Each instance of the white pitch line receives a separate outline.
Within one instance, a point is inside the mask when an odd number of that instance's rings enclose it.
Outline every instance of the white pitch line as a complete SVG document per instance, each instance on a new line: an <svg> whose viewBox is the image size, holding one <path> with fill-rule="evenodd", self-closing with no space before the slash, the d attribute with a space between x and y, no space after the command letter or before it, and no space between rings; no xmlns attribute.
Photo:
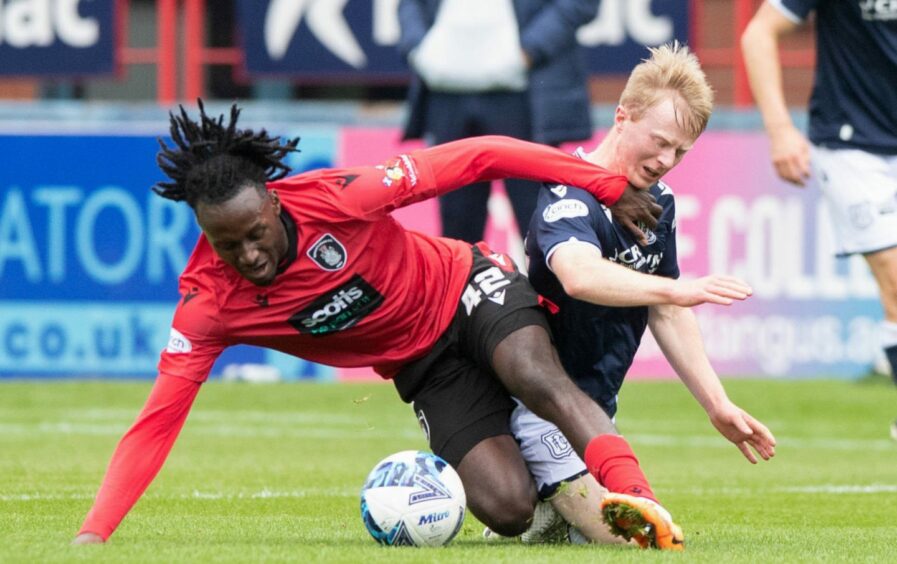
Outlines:
<svg viewBox="0 0 897 564"><path fill-rule="evenodd" d="M7 501L47 501L70 500L94 499L95 495L87 494L53 494L31 493L25 494L0 494L0 502Z"/></svg>
<svg viewBox="0 0 897 564"><path fill-rule="evenodd" d="M733 487L729 486L716 488L690 487L678 488L666 488L670 491L677 493L701 496L712 495L726 495L755 496L761 493L767 493L771 492L788 494L829 495L880 494L897 493L897 484L822 484L821 485L762 487L753 488L747 487Z"/></svg>
<svg viewBox="0 0 897 564"><path fill-rule="evenodd" d="M409 428L397 431L368 426L359 421L355 429L331 429L309 424L305 426L297 424L286 427L248 425L222 425L197 422L193 424L189 421L181 435L225 437L260 438L294 438L327 439L380 438L414 439L423 437L422 432L415 426L409 425ZM128 429L127 425L75 423L70 421L31 423L0 423L0 436L65 435L107 436L121 436Z"/></svg>
<svg viewBox="0 0 897 564"><path fill-rule="evenodd" d="M261 438L305 438L310 439L349 440L361 437L376 438L418 439L423 435L410 418L407 426L397 431L374 426L375 422L363 418L344 420L334 428L312 418L307 420L281 421L274 419L270 421L241 422L232 418L226 424L190 417L182 435L224 437ZM45 435L121 436L128 428L130 421L117 423L88 423L68 420L31 423L5 423L0 420L0 436L17 435L22 436ZM777 449L781 452L789 450L863 451L897 452L897 443L890 439L812 438L778 437ZM733 446L719 435L687 435L626 433L626 437L637 446L644 445L671 447L690 447L728 449Z"/></svg>
<svg viewBox="0 0 897 564"><path fill-rule="evenodd" d="M223 422L230 423L246 421L250 422L282 424L347 425L362 423L366 420L366 413L360 410L353 413L340 413L313 411L277 412L269 412L254 410L229 411L225 410L197 410L190 414L189 420L199 422ZM65 410L50 415L63 420L91 422L105 421L129 424L134 421L139 413L139 405L132 409L110 408L95 408L83 410ZM33 412L33 408L5 409L6 414L21 413L26 415Z"/></svg>
<svg viewBox="0 0 897 564"><path fill-rule="evenodd" d="M332 488L314 488L280 491L266 488L255 492L225 492L193 490L192 492L172 495L162 494L147 494L144 498L160 500L184 499L207 500L247 500L289 498L327 497L340 498L351 498L359 495L360 488L330 487ZM762 488L766 492L793 493L815 495L843 495L897 493L897 484L822 484L817 485ZM0 502L19 502L73 500L92 500L96 494L80 493L27 493L13 494L0 494ZM680 492L704 495L754 495L760 492L760 488L750 488L725 487L721 488L686 488Z"/></svg>
<svg viewBox="0 0 897 564"><path fill-rule="evenodd" d="M897 493L897 485L874 484L872 485L840 485L828 484L830 485L806 486L798 486L777 488L778 491L789 493L824 494L867 494L890 493Z"/></svg>
<svg viewBox="0 0 897 564"><path fill-rule="evenodd" d="M897 443L889 439L852 439L777 437L777 450L790 449L809 449L859 451L890 451L897 452ZM704 435L670 435L627 433L623 435L637 445L645 445L679 447L722 448L732 448L732 444L720 436Z"/></svg>
<svg viewBox="0 0 897 564"><path fill-rule="evenodd" d="M336 487L332 488L312 488L297 490L282 491L266 489L254 492L243 492L231 493L194 490L188 494L165 495L153 494L148 494L142 497L148 499L168 500L173 499L224 500L294 498L323 497L354 497L359 495L361 489L360 486L356 489ZM95 494L79 493L64 494L60 493L22 493L20 494L0 494L0 502L77 500L94 499Z"/></svg>

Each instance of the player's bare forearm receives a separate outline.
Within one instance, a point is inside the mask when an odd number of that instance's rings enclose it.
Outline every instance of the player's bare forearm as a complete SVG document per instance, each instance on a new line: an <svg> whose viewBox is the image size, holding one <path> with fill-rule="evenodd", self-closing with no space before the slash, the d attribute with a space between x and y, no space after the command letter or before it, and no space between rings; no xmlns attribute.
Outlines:
<svg viewBox="0 0 897 564"><path fill-rule="evenodd" d="M735 445L749 462L757 463L757 455L768 461L775 453L775 440L768 428L732 402L728 397L718 376L711 366L704 349L699 327L692 310L675 306L655 306L650 309L649 322L652 333L665 356L682 381L705 411L714 427L727 439Z"/></svg>
<svg viewBox="0 0 897 564"><path fill-rule="evenodd" d="M742 37L742 43L745 63L753 94L764 121L765 128L769 136L771 161L780 178L798 186L803 186L810 175L810 149L808 141L794 125L788 112L783 87L781 65L778 52L778 37L795 29L797 25L789 20L776 8L765 2L750 23Z"/></svg>
<svg viewBox="0 0 897 564"><path fill-rule="evenodd" d="M649 308L649 326L654 337L665 357L679 377L705 411L709 413L717 406L728 400L724 389L706 354L697 321L692 310L673 305L660 305Z"/></svg>
<svg viewBox="0 0 897 564"><path fill-rule="evenodd" d="M708 303L727 305L746 299L752 294L752 289L744 282L734 277L714 275L692 280L678 280L642 273L612 262L604 258L598 248L586 242L567 242L557 247L550 259L550 266L568 295L581 301L613 307L648 306L669 304L687 307Z"/></svg>
<svg viewBox="0 0 897 564"><path fill-rule="evenodd" d="M200 386L198 382L160 374L142 411L133 425L120 441L113 455L97 497L75 540L75 544L85 544L105 541L110 536L127 513L136 502L160 470L184 423Z"/></svg>
<svg viewBox="0 0 897 564"><path fill-rule="evenodd" d="M724 275L710 275L695 279L679 279L674 282L670 298L665 303L682 307L691 307L707 303L726 306L731 305L737 301L747 300L752 294L752 288L745 282L737 278Z"/></svg>
<svg viewBox="0 0 897 564"><path fill-rule="evenodd" d="M790 32L798 27L765 1L744 31L741 39L742 51L751 89L767 129L770 133L776 128L792 124L787 108L783 90L782 71L778 50L778 40L779 36Z"/></svg>
<svg viewBox="0 0 897 564"><path fill-rule="evenodd" d="M566 293L573 298L595 304L616 307L640 306L667 303L671 298L674 281L667 278L640 273L605 259L597 248L589 243L579 242L570 242L557 247L550 260L550 266L563 286Z"/></svg>

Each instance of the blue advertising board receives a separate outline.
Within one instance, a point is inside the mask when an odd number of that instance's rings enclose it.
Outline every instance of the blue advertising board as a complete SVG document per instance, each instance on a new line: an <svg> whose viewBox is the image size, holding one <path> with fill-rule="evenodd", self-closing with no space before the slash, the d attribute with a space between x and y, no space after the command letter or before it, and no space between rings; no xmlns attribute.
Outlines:
<svg viewBox="0 0 897 564"><path fill-rule="evenodd" d="M115 30L116 0L18 0L14 2L0 0L0 76L45 75L82 75L109 74L115 71Z"/></svg>
<svg viewBox="0 0 897 564"><path fill-rule="evenodd" d="M177 279L200 233L190 208L185 204L168 201L154 194L149 187L165 178L154 162L158 146L152 136L0 136L0 152L16 165L0 167L0 377L92 375L117 376L154 376L159 353L165 346L175 305L178 300ZM212 374L228 363L264 363L279 366L287 377L327 377L328 369L251 347L236 347L225 352ZM300 170L307 164L299 159L312 159L308 166L330 166L338 131L303 131L305 156L299 155L289 164Z"/></svg>
<svg viewBox="0 0 897 564"><path fill-rule="evenodd" d="M153 136L97 136L0 135L0 151L7 166L0 167L0 377L89 376L153 376L160 351L168 341L170 322L178 298L177 279L199 235L190 207L152 195L149 188L164 177L155 164L156 144ZM728 308L710 306L697 310L709 359L719 373L779 377L858 376L867 372L879 353L877 335L882 314L876 285L861 256L836 261L828 217L816 191L787 192L768 162L768 143L762 132L717 131L706 132L686 160L668 175L670 184L677 187L678 261L684 277L697 277L709 272L731 274L748 281L754 289L751 299ZM288 163L296 171L348 163L375 162L404 150L397 128L296 125L282 128L286 137L302 136L299 155L290 155ZM271 351L248 347L228 348L211 373L225 374L227 365L263 364L277 369L285 378L352 379L377 377L331 369ZM631 375L673 377L672 371L658 345L646 335ZM395 213L411 229L434 234L438 228L438 209L423 202ZM496 249L511 242L507 237L491 240ZM604 135L598 131L590 147Z"/></svg>
<svg viewBox="0 0 897 564"><path fill-rule="evenodd" d="M238 0L238 20L245 53L246 70L251 74L300 76L313 79L330 77L370 79L404 78L409 71L396 50L400 31L396 10L399 0L337 0L300 2L293 0ZM688 0L601 0L594 21L579 29L577 37L585 48L589 69L594 74L626 73L645 56L645 45L654 46L676 39L686 43L689 36Z"/></svg>

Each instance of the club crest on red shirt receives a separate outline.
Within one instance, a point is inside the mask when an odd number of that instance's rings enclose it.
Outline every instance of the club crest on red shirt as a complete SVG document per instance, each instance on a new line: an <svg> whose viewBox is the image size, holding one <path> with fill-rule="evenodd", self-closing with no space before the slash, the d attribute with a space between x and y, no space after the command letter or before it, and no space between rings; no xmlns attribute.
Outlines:
<svg viewBox="0 0 897 564"><path fill-rule="evenodd" d="M346 265L347 255L345 247L334 237L329 233L324 235L320 238L308 249L307 254L319 267L326 271L338 271Z"/></svg>

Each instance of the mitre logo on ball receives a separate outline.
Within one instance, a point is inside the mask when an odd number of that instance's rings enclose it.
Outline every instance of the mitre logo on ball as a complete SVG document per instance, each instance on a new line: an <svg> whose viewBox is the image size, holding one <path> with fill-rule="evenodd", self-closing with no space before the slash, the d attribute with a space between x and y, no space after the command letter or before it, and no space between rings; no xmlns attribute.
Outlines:
<svg viewBox="0 0 897 564"><path fill-rule="evenodd" d="M432 453L410 450L396 453L378 462L368 476L361 493L361 513L363 522L370 535L380 544L391 546L442 546L451 541L460 529L464 519L466 507L466 496L460 478L454 469L443 459Z"/></svg>

